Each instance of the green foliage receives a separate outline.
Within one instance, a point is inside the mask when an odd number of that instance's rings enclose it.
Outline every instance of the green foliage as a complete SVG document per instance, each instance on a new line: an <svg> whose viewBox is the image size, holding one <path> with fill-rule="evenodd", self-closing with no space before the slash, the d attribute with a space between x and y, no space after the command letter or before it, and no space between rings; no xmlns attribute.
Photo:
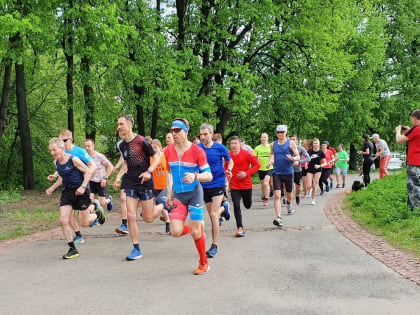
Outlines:
<svg viewBox="0 0 420 315"><path fill-rule="evenodd" d="M370 184L368 189L352 193L345 198L345 207L349 209L355 220L384 237L393 244L399 247L412 250L420 257L420 211L408 211L407 202L406 179L406 172L404 171L397 175L392 175L379 180L375 180Z"/></svg>
<svg viewBox="0 0 420 315"><path fill-rule="evenodd" d="M22 198L18 191L0 191L0 205L4 204L4 203L16 201L22 200Z"/></svg>

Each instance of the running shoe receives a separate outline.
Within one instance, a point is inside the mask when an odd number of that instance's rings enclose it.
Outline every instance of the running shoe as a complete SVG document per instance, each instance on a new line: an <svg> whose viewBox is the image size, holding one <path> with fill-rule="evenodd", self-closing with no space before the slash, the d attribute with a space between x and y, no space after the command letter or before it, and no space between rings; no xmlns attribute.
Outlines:
<svg viewBox="0 0 420 315"><path fill-rule="evenodd" d="M220 227L223 223L224 222L222 217L220 217L219 220L219 225Z"/></svg>
<svg viewBox="0 0 420 315"><path fill-rule="evenodd" d="M244 228L238 228L236 232L236 237L244 237L246 236L246 232L242 229Z"/></svg>
<svg viewBox="0 0 420 315"><path fill-rule="evenodd" d="M160 217L160 221L161 221L165 222L165 218L163 214L161 214Z"/></svg>
<svg viewBox="0 0 420 315"><path fill-rule="evenodd" d="M208 263L206 263L200 262L198 267L195 271L195 275L203 275L207 273L210 269L210 267Z"/></svg>
<svg viewBox="0 0 420 315"><path fill-rule="evenodd" d="M75 248L69 248L68 252L64 255L63 254L63 259L70 259L75 258L79 256L79 253L77 249Z"/></svg>
<svg viewBox="0 0 420 315"><path fill-rule="evenodd" d="M121 224L120 226L115 229L115 233L116 232L120 234L129 234L129 232L128 228L126 224Z"/></svg>
<svg viewBox="0 0 420 315"><path fill-rule="evenodd" d="M345 188L345 184L342 184L341 188Z"/></svg>
<svg viewBox="0 0 420 315"><path fill-rule="evenodd" d="M324 193L324 190L321 190L320 195L321 197Z"/></svg>
<svg viewBox="0 0 420 315"><path fill-rule="evenodd" d="M82 235L79 235L81 236L76 235L73 240L73 241L75 245L84 243L84 239Z"/></svg>
<svg viewBox="0 0 420 315"><path fill-rule="evenodd" d="M328 184L326 186L326 192L329 192L330 188Z"/></svg>
<svg viewBox="0 0 420 315"><path fill-rule="evenodd" d="M263 206L268 206L268 199L265 198L263 202Z"/></svg>
<svg viewBox="0 0 420 315"><path fill-rule="evenodd" d="M277 218L273 220L273 224L277 226L281 227L283 226L282 222L281 217L277 217Z"/></svg>
<svg viewBox="0 0 420 315"><path fill-rule="evenodd" d="M296 196L296 205L300 205L300 197L298 196Z"/></svg>
<svg viewBox="0 0 420 315"><path fill-rule="evenodd" d="M95 210L97 217L97 219L102 226L105 223L106 219L105 213L103 208L100 204L98 200L95 199L93 202L95 206Z"/></svg>
<svg viewBox="0 0 420 315"><path fill-rule="evenodd" d="M217 246L214 244L213 243L208 251L206 251L206 253L207 257L212 258L213 258L217 255L218 251Z"/></svg>
<svg viewBox="0 0 420 315"><path fill-rule="evenodd" d="M291 203L287 204L288 215L289 214L290 215L294 213L294 209L292 208L292 204Z"/></svg>
<svg viewBox="0 0 420 315"><path fill-rule="evenodd" d="M332 189L334 187L334 183L335 182L331 181L329 189L330 187ZM328 190L327 191L328 193Z"/></svg>
<svg viewBox="0 0 420 315"><path fill-rule="evenodd" d="M141 250L139 250L135 248L133 248L132 252L126 257L127 258L125 259L130 261L138 259L142 257L142 253Z"/></svg>
<svg viewBox="0 0 420 315"><path fill-rule="evenodd" d="M90 227L94 227L101 224L99 222L98 220L99 219L95 219L90 225Z"/></svg>
<svg viewBox="0 0 420 315"><path fill-rule="evenodd" d="M227 220L225 221L229 221L229 220L231 216L229 209L229 203L226 201L222 203L222 206L225 208L222 214L222 216Z"/></svg>
<svg viewBox="0 0 420 315"><path fill-rule="evenodd" d="M286 204L287 202L286 198L284 196L283 198L283 204Z"/></svg>
<svg viewBox="0 0 420 315"><path fill-rule="evenodd" d="M340 188L340 185L338 184L337 183L336 188Z"/></svg>
<svg viewBox="0 0 420 315"><path fill-rule="evenodd" d="M316 204L314 199L313 198L310 204L312 205L315 205Z"/></svg>
<svg viewBox="0 0 420 315"><path fill-rule="evenodd" d="M110 196L108 197L110 201L107 205L107 210L110 211L113 209L113 198L114 197Z"/></svg>
<svg viewBox="0 0 420 315"><path fill-rule="evenodd" d="M311 196L312 189L311 189L309 190L308 190L307 194L307 198L310 198Z"/></svg>

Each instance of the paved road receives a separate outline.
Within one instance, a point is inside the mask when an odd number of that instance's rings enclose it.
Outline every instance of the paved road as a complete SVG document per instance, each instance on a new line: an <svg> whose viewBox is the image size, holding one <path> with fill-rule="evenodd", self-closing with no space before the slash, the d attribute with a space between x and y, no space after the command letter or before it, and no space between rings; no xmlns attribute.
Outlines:
<svg viewBox="0 0 420 315"><path fill-rule="evenodd" d="M144 256L140 261L126 262L125 257L131 249L129 237L116 237L113 231L120 220L109 220L104 226L87 230L85 234L89 237L79 248L82 256L65 262L60 256L67 250L63 240L34 242L20 247L5 250L0 253L0 314L237 314L420 314L420 293L419 286L401 277L343 237L327 219L322 209L326 202L338 189L318 198L316 207L309 205L309 200L305 198L293 216L283 216L286 229L281 230L273 226L274 213L272 199L268 207L262 207L259 189L254 190L254 208L244 211L244 224L247 231L247 238L234 238L234 217L223 225L218 256L210 261L212 270L206 276L193 276L198 261L196 250L190 237L175 239L162 233L165 226L159 221L149 224L139 221L141 233L141 246ZM206 230L209 237L210 223L206 215ZM211 242L208 236L207 245Z"/></svg>

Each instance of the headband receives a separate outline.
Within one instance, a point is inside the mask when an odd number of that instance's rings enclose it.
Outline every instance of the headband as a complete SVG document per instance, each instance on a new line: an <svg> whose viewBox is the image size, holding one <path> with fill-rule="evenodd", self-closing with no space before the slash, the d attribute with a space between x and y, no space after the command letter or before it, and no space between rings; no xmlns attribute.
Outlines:
<svg viewBox="0 0 420 315"><path fill-rule="evenodd" d="M187 134L189 130L189 129L187 125L181 120L176 120L172 123L171 128L171 129L174 128L180 128L186 132Z"/></svg>

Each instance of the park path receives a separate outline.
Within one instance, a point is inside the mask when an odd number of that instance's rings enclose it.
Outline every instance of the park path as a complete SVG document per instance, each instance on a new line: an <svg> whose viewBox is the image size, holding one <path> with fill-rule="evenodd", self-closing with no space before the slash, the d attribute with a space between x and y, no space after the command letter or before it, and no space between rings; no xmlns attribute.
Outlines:
<svg viewBox="0 0 420 315"><path fill-rule="evenodd" d="M61 260L67 246L59 236L27 243L0 251L0 309L2 314L192 314L382 314L416 314L420 308L420 290L416 283L406 279L379 261L341 234L323 212L328 201L342 194L343 189L335 189L317 198L317 206L309 206L309 199L303 199L293 216L283 215L284 229L279 229L271 224L274 217L273 200L269 201L269 207L263 207L259 189L254 189L253 208L243 211L247 238L234 238L234 232L236 228L234 218L223 224L218 255L210 260L211 270L206 276L194 276L193 272L197 265L198 259L191 237L175 239L163 233L164 226L160 220L148 225L139 220L141 235L140 245L145 256L138 261L130 262L124 261L131 248L129 237L118 237L113 231L120 222L115 213L104 226L83 231L87 238L85 244L79 245L81 256L69 261ZM209 219L205 216L208 247L211 243Z"/></svg>

